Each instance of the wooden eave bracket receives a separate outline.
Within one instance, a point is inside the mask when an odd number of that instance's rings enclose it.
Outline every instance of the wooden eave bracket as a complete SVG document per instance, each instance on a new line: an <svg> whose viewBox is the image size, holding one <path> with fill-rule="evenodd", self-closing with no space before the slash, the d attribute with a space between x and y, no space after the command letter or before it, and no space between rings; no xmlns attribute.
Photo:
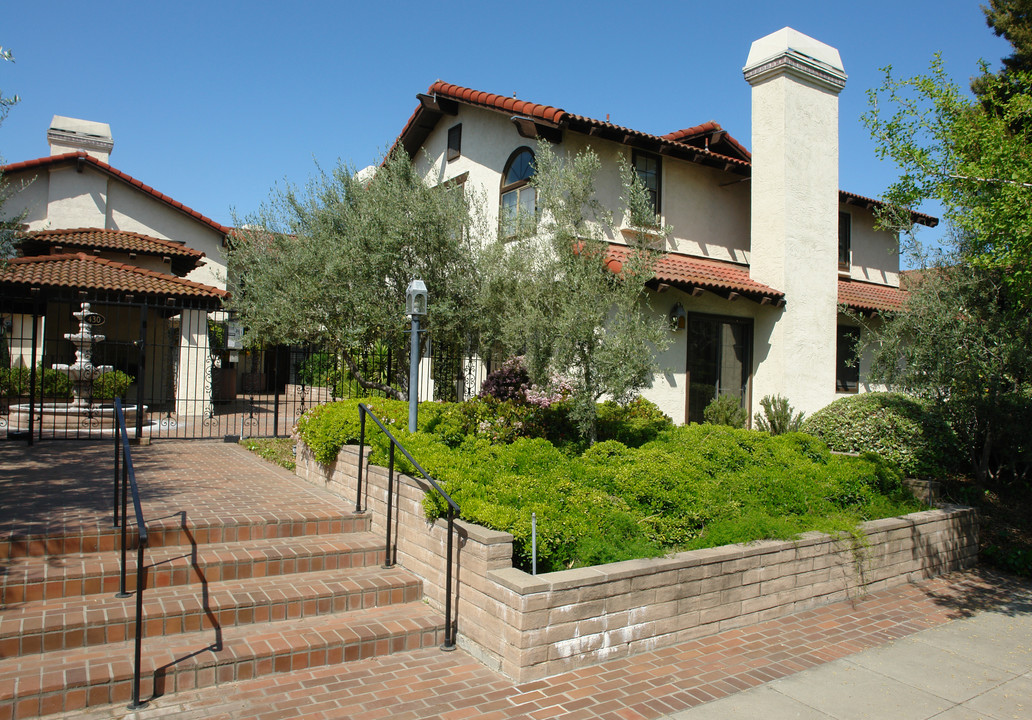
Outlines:
<svg viewBox="0 0 1032 720"><path fill-rule="evenodd" d="M451 99L423 93L418 93L417 97L423 109L429 111L452 116L457 115L458 109L458 105L457 101Z"/></svg>
<svg viewBox="0 0 1032 720"><path fill-rule="evenodd" d="M517 115L510 118L520 136L529 139L543 139L554 144L561 142L562 136L562 132L557 124L524 116Z"/></svg>

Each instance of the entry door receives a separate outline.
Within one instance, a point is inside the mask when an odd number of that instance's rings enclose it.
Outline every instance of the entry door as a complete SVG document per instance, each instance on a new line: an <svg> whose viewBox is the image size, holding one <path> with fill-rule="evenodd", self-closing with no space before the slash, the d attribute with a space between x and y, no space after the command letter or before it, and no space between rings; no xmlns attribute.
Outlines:
<svg viewBox="0 0 1032 720"><path fill-rule="evenodd" d="M729 394L736 398L742 406L746 407L751 364L752 321L747 319L730 318L702 315L689 315L687 337L686 422L704 422L704 408L719 394Z"/></svg>

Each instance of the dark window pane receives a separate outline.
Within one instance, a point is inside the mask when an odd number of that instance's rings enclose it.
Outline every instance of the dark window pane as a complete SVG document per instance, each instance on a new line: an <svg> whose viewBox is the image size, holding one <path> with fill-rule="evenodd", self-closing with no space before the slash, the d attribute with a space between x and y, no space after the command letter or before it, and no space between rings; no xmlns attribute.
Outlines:
<svg viewBox="0 0 1032 720"><path fill-rule="evenodd" d="M855 360L856 346L860 336L860 329L856 327L838 326L837 347L836 392L858 392L859 370L858 364Z"/></svg>
<svg viewBox="0 0 1032 720"><path fill-rule="evenodd" d="M849 213L843 212L839 212L839 256L838 261L841 269L848 269L851 261L851 217Z"/></svg>

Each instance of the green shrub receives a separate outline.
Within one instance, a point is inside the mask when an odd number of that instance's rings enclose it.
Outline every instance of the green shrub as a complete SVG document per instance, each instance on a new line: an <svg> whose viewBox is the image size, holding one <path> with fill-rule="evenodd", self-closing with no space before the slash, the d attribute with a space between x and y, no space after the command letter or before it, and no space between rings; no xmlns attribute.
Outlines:
<svg viewBox="0 0 1032 720"><path fill-rule="evenodd" d="M67 373L37 365L37 384L35 396L39 398L42 390L42 397L57 399L70 399L72 395L72 384ZM0 368L0 393L12 397L26 397L30 394L31 386L31 375L29 367L17 367L15 368Z"/></svg>
<svg viewBox="0 0 1032 720"><path fill-rule="evenodd" d="M704 410L704 418L707 423L717 425L724 425L736 428L745 428L747 413L741 406L740 400L729 394L720 394L709 403Z"/></svg>
<svg viewBox="0 0 1032 720"><path fill-rule="evenodd" d="M768 432L773 435L779 435L787 433L800 431L805 413L800 412L793 415L793 409L786 398L779 395L774 396L766 395L759 402L764 413L755 413L754 422L757 430Z"/></svg>
<svg viewBox="0 0 1032 720"><path fill-rule="evenodd" d="M531 567L531 515L537 513L538 567L541 572L662 554L669 551L770 538L788 538L809 530L853 531L859 521L911 512L919 508L894 466L875 454L854 457L833 455L819 438L797 432L775 436L711 424L672 428L651 404L622 409L606 408L614 424L636 421L655 424L653 438L636 448L612 438L576 454L541 437L516 437L509 443L498 442L491 412L524 412L499 401L481 399L470 403L421 403L419 433L407 434L407 402L365 400L412 454L460 505L462 519L514 535L514 563L525 570ZM358 441L358 399L317 407L299 422L299 434L321 463L333 462L341 445ZM366 425L374 464L387 464L387 446L383 434ZM428 519L441 517L447 508L433 492L423 502ZM401 454L395 454L396 470L412 474L412 469ZM636 441L642 434L636 429L625 434Z"/></svg>
<svg viewBox="0 0 1032 720"><path fill-rule="evenodd" d="M940 477L957 469L959 461L956 437L942 417L925 402L895 393L863 393L837 400L806 419L803 425L804 431L822 439L833 450L843 452L873 452L894 463L909 477Z"/></svg>
<svg viewBox="0 0 1032 720"><path fill-rule="evenodd" d="M641 397L637 397L625 406L612 401L607 401L598 406L598 436L600 440L615 440L632 447L638 447L654 439L660 432L674 427L672 420L667 416L653 403Z"/></svg>
<svg viewBox="0 0 1032 720"><path fill-rule="evenodd" d="M101 374L94 382L92 386L92 400L112 401L115 397L124 398L127 390L134 380L133 377L121 371L117 370Z"/></svg>

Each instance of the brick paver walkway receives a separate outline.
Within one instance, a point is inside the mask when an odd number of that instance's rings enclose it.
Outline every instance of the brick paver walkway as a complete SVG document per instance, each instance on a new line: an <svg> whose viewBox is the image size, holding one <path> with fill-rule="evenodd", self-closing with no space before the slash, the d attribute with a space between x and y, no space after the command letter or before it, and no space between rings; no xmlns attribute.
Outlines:
<svg viewBox="0 0 1032 720"><path fill-rule="evenodd" d="M1032 586L990 572L971 571L868 595L856 601L840 603L518 686L460 651L422 650L336 666L301 671L162 697L132 714L121 705L67 716L91 720L106 718L179 718L183 720L286 720L290 718L325 720L344 718L408 720L477 718L482 720L563 718L569 720L593 718L632 720L659 718L984 610L1017 602L1032 603Z"/></svg>
<svg viewBox="0 0 1032 720"><path fill-rule="evenodd" d="M104 718L263 719L312 718L405 719L608 718L627 720L658 718L984 610L1016 602L1032 604L1032 586L990 572L973 571L871 594L860 598L518 686L461 651L420 650L166 695L133 713L120 704L56 716L92 720ZM252 456L237 446L206 442L159 442L138 452L148 518L177 513L187 495L194 523L254 513L271 502L283 509L332 513L350 505ZM15 444L0 444L0 532L37 532L52 524L53 498L38 493L29 480L40 475L79 477L62 490L62 504L70 507L57 523L104 527L110 522L109 495L109 460L106 446L54 442L41 445L29 453Z"/></svg>

